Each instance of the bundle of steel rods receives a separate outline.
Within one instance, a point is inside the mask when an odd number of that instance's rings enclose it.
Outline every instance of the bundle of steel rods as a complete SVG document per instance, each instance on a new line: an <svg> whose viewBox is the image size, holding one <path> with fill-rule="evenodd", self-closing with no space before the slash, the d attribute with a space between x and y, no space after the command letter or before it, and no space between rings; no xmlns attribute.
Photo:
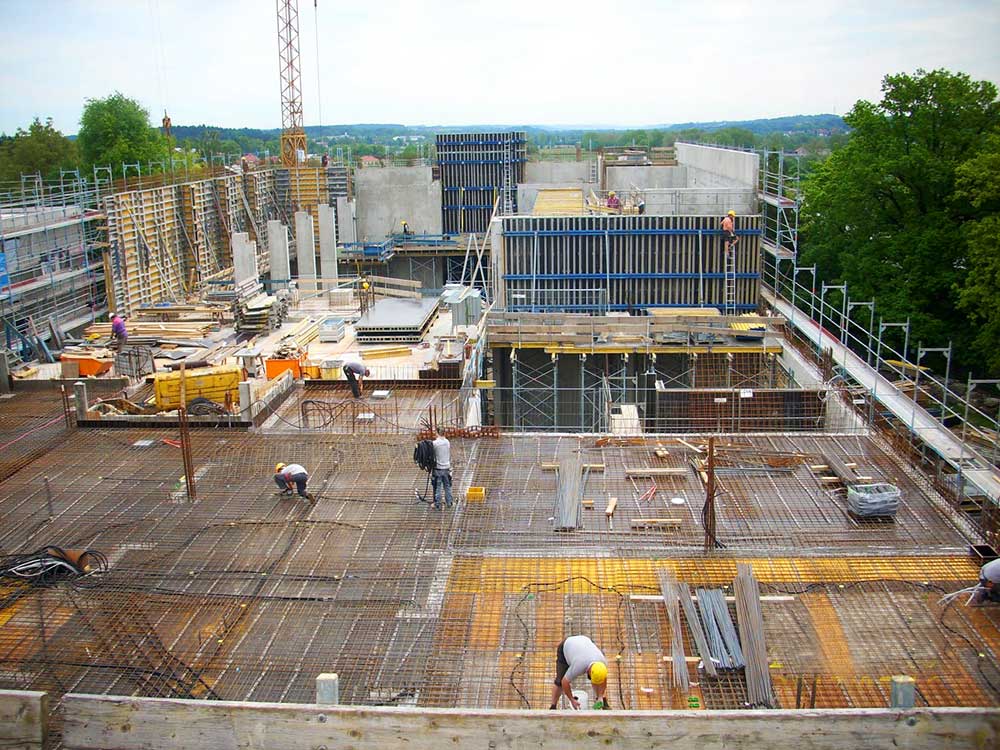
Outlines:
<svg viewBox="0 0 1000 750"><path fill-rule="evenodd" d="M740 563L737 567L737 576L734 580L734 589L740 637L746 657L746 668L745 672L748 700L752 707L764 707L773 708L775 703L767 659L758 581L754 576L750 564Z"/></svg>
<svg viewBox="0 0 1000 750"><path fill-rule="evenodd" d="M685 692L689 691L689 674L686 661L683 642L683 632L680 616L679 604L680 586L669 571L660 569L660 584L671 629L672 673L673 686Z"/></svg>
<svg viewBox="0 0 1000 750"><path fill-rule="evenodd" d="M699 655L702 660L706 674L711 677L717 677L717 672L706 637L687 583L678 583L677 588L681 604Z"/></svg>
<svg viewBox="0 0 1000 750"><path fill-rule="evenodd" d="M696 593L711 655L722 669L738 669L744 667L744 659L723 592L718 589L697 589Z"/></svg>

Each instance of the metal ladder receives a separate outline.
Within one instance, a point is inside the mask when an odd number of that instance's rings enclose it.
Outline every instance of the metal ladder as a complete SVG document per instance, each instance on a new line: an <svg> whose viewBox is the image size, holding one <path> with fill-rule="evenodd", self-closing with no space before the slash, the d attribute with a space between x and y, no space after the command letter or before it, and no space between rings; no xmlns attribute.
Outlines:
<svg viewBox="0 0 1000 750"><path fill-rule="evenodd" d="M513 202L513 162L516 153L515 148L515 135L512 133L506 136L506 141L503 151L503 171L502 194L503 215L513 215L514 211Z"/></svg>
<svg viewBox="0 0 1000 750"><path fill-rule="evenodd" d="M737 314L736 307L736 243L734 243L730 248L729 252L724 252L724 279L725 291L724 298L724 314L729 315L733 315Z"/></svg>

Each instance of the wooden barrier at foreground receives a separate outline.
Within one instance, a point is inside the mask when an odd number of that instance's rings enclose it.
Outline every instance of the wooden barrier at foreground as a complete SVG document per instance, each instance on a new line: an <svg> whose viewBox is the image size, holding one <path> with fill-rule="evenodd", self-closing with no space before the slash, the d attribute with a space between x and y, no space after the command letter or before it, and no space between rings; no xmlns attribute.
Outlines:
<svg viewBox="0 0 1000 750"><path fill-rule="evenodd" d="M248 749L282 748L286 750L407 747L411 750L439 750L443 747L509 749L583 750L613 747L619 750L758 750L769 747L794 747L798 750L841 750L845 748L903 748L907 750L986 750L1000 743L1000 709L940 708L899 711L891 709L702 711L645 712L633 711L593 712L394 708L132 698L69 694L63 698L63 743L66 750L177 750L181 748Z"/></svg>

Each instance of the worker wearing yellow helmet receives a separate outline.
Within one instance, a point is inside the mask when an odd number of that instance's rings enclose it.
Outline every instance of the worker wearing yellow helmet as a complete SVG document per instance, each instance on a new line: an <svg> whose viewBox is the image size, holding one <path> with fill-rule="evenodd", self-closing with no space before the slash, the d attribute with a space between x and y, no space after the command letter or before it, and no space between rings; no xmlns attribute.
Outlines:
<svg viewBox="0 0 1000 750"><path fill-rule="evenodd" d="M735 231L735 220L736 212L730 209L722 221L721 227L724 239L724 248L727 256L731 253L738 240Z"/></svg>
<svg viewBox="0 0 1000 750"><path fill-rule="evenodd" d="M275 467L274 480L281 491L281 495L290 497L293 493L293 485L299 496L309 501L316 500L306 489L307 483L309 478L305 468L297 464L278 463Z"/></svg>
<svg viewBox="0 0 1000 750"><path fill-rule="evenodd" d="M573 679L586 674L594 688L595 698L594 708L609 708L605 696L608 672L607 660L603 653L589 637L582 635L566 637L557 648L556 677L553 685L550 710L557 708L560 695L566 695L574 709L580 710L580 702L574 697L571 685Z"/></svg>
<svg viewBox="0 0 1000 750"><path fill-rule="evenodd" d="M617 196L615 191L609 191L608 195L607 204L608 208L615 210L620 209L621 204L619 199Z"/></svg>

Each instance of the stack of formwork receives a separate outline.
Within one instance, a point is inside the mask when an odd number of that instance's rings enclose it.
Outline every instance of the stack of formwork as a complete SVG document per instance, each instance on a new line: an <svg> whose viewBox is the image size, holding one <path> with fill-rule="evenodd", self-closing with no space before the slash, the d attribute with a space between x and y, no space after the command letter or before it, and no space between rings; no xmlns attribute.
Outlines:
<svg viewBox="0 0 1000 750"><path fill-rule="evenodd" d="M147 190L113 194L104 199L104 206L108 221L110 252L110 275L113 282L113 296L116 311L127 314L140 305L169 300L176 301L183 299L187 291L182 253L178 252L182 242L182 219L174 187L167 186Z"/></svg>
<svg viewBox="0 0 1000 750"><path fill-rule="evenodd" d="M726 308L726 272L722 233L716 216L646 216L510 217L503 220L503 253L493 253L494 273L499 282L497 301L502 309L513 310L592 312L605 310L638 312L644 308L708 306ZM733 273L736 311L757 310L760 284L759 217L742 217Z"/></svg>
<svg viewBox="0 0 1000 750"><path fill-rule="evenodd" d="M275 192L280 214L285 222L298 211L305 211L310 213L313 219L313 231L314 243L318 243L320 233L317 206L331 204L327 168L309 166L276 170L274 177L275 183ZM319 248L316 244L314 251Z"/></svg>
<svg viewBox="0 0 1000 750"><path fill-rule="evenodd" d="M522 132L441 134L436 136L437 160L441 176L443 227L445 233L481 233L487 231L494 203L503 191L505 175L509 173L515 213L516 209L516 185L523 181L524 165L526 161L526 134Z"/></svg>
<svg viewBox="0 0 1000 750"><path fill-rule="evenodd" d="M256 243L258 267L261 273L267 273L270 269L270 259L266 226L269 219L275 218L275 210L273 204L274 180L274 170L259 170L244 174L243 179L244 192L247 199L247 209L251 218L249 230Z"/></svg>
<svg viewBox="0 0 1000 750"><path fill-rule="evenodd" d="M667 388L659 381L656 385L655 415L646 424L647 431L708 433L713 432L815 431L824 428L827 394L825 390L769 389L711 389Z"/></svg>

